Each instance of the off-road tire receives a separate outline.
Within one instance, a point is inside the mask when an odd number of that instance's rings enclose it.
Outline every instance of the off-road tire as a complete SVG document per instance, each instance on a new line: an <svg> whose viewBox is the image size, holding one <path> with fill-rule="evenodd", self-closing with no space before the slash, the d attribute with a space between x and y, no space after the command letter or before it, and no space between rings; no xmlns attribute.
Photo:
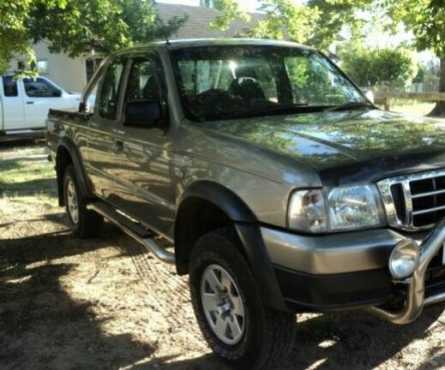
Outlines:
<svg viewBox="0 0 445 370"><path fill-rule="evenodd" d="M103 225L104 220L102 216L91 210L88 210L86 206L87 204L85 200L81 195L77 177L73 166L70 165L65 169L63 182L64 200L69 223L73 233L76 237L83 238L90 238L99 235ZM74 184L74 188L77 196L78 204L78 220L76 223L71 216L68 207L68 194L67 189L70 181Z"/></svg>
<svg viewBox="0 0 445 370"><path fill-rule="evenodd" d="M270 309L264 303L248 263L238 247L240 242L232 227L211 232L200 238L193 249L189 265L191 297L196 317L201 330L207 342L214 352L236 369L271 369L288 356L294 342L296 323L295 315ZM227 345L216 336L207 320L203 307L201 297L201 283L203 274L207 267L216 264L221 266L229 273L238 286L244 302L246 315L244 335L240 342L231 346Z"/></svg>

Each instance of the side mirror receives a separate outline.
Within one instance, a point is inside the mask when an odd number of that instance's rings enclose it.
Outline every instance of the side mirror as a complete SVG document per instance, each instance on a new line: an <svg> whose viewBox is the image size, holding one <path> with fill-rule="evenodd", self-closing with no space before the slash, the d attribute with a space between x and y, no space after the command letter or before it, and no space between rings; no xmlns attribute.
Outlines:
<svg viewBox="0 0 445 370"><path fill-rule="evenodd" d="M129 102L126 104L125 115L125 120L124 124L127 126L145 128L153 127L156 124L161 120L161 106L160 102L156 101L149 101L145 100L143 101Z"/></svg>

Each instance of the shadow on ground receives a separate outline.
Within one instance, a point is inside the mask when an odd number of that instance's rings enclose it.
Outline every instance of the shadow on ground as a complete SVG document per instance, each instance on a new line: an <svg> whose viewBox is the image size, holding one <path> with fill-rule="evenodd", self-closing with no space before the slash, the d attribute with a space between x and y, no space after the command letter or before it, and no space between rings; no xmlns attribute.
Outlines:
<svg viewBox="0 0 445 370"><path fill-rule="evenodd" d="M135 340L130 329L126 334L113 335L103 329L103 325L113 320L113 311L108 311L108 317L97 317L96 307L108 291L99 291L95 296L96 300L75 300L68 292L67 284L77 284L72 272L83 259L74 257L108 248L118 240L122 258L129 255L136 266L135 280L142 279L146 285L147 294L161 294L153 286L162 282L173 287L163 292L164 297L157 297L160 304L172 305L177 296L169 293L179 289L182 296L187 296L186 286L171 271L149 256L140 248L121 235L119 231L108 224L100 239L84 240L75 239L68 231L43 233L39 227L43 223L60 229L66 226L62 213L54 213L43 216L31 216L26 220L15 221L1 220L0 230L13 227L15 222L28 223L31 230L37 230L40 235L15 239L0 238L0 368L5 369L86 369L125 369L148 370L154 369L175 370L229 370L215 356L203 353L201 357L181 361L188 353L177 353L167 356L160 353L157 342ZM297 325L297 340L290 357L283 360L277 369L287 370L306 369L342 369L369 370L380 366L384 369L405 368L424 370L445 368L445 354L442 347L428 345L432 336L445 337L445 317L440 318L445 306L438 306L426 310L423 316L414 324L403 327L394 326L360 312L354 312L304 317ZM419 343L424 356L413 363L408 363L401 351L414 342ZM53 184L42 182L16 185L21 195L27 194L29 189L50 189ZM178 326L186 326L191 324L181 321L181 315L164 318ZM10 169L19 164L16 160L6 163ZM3 144L0 149L7 148L11 144ZM111 273L120 274L119 268ZM186 329L193 333L196 328ZM171 310L160 310L167 313Z"/></svg>
<svg viewBox="0 0 445 370"><path fill-rule="evenodd" d="M192 360L176 361L176 356L161 357L148 361L142 360L156 353L157 346L135 341L130 334L113 336L104 333L101 329L102 320L97 319L91 308L92 303L75 301L67 294L60 281L74 266L68 263L51 264L52 260L76 255L108 247L110 239L119 238L119 232L108 225L105 238L85 241L74 239L67 231L14 240L0 240L0 362L5 368L62 369L96 369L99 363L106 369L128 368L141 370L146 369L182 370L189 369L228 369L212 355L206 355ZM304 369L318 364L317 369L372 369L398 354L400 350L416 339L428 337L428 329L441 314L444 307L436 307L427 310L420 320L412 325L404 327L393 326L360 312L344 314L317 316L297 324L297 341L290 359L279 366L280 369ZM417 366L419 370L437 369L445 365L445 354L436 352L428 354L431 361ZM128 252L134 255L135 249ZM328 340L329 346L323 345ZM178 353L178 357L185 354Z"/></svg>
<svg viewBox="0 0 445 370"><path fill-rule="evenodd" d="M0 136L0 151L9 151L12 149L21 149L33 147L39 147L45 142L44 135L41 135L37 137L34 135L22 134L24 135L6 135Z"/></svg>

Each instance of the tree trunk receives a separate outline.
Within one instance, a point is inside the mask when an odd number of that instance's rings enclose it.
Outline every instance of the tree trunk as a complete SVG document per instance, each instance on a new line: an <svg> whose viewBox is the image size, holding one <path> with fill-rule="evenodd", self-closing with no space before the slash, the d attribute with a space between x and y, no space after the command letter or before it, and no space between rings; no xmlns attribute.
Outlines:
<svg viewBox="0 0 445 370"><path fill-rule="evenodd" d="M440 77L439 92L444 93L445 93L445 57L441 57L440 62ZM445 101L440 101L442 102L438 102L433 110L429 115L433 117L445 117Z"/></svg>

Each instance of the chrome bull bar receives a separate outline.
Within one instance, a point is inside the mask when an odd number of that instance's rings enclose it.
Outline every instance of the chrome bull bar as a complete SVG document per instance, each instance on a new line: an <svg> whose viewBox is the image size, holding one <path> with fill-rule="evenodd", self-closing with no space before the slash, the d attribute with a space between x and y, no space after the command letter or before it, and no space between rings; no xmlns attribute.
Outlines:
<svg viewBox="0 0 445 370"><path fill-rule="evenodd" d="M427 306L445 301L445 292L425 298L425 279L428 267L432 260L443 246L445 241L445 219L438 224L429 237L424 240L419 247L420 253L416 268L412 276L402 282L408 285L408 293L404 307L399 312L393 312L377 307L371 307L367 310L377 316L395 324L408 324L416 320L421 314L425 306Z"/></svg>

